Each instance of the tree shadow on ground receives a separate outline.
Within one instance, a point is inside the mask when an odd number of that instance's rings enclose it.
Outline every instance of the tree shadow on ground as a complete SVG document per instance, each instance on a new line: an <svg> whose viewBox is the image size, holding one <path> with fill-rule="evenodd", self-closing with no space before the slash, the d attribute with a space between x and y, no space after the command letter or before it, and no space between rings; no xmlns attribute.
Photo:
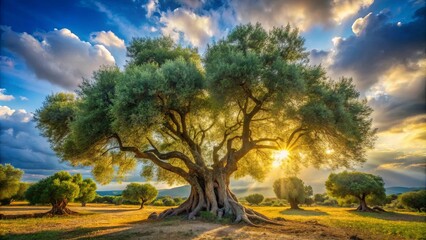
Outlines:
<svg viewBox="0 0 426 240"><path fill-rule="evenodd" d="M90 238L90 234L95 233L99 231L112 230L119 228L125 228L122 226L109 226L107 227L83 228L78 228L71 230L52 230L42 231L34 233L18 234L7 234L0 237L0 239L9 240L19 240L34 239L53 240L62 239L66 240L71 239L86 239Z"/></svg>
<svg viewBox="0 0 426 240"><path fill-rule="evenodd" d="M403 213L395 212L361 212L354 210L348 210L349 213L357 215L357 216L375 218L384 220L395 221L400 221L419 222L426 222L426 216L424 215L422 216Z"/></svg>
<svg viewBox="0 0 426 240"><path fill-rule="evenodd" d="M280 213L284 215L291 215L308 216L320 216L329 215L328 213L321 211L317 209L313 210L296 209L292 209L290 208L282 211Z"/></svg>

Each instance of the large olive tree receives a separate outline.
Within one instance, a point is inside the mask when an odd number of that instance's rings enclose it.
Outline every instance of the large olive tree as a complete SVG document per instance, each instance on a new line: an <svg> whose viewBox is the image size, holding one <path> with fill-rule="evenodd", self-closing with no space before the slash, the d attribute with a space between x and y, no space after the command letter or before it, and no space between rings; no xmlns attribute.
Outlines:
<svg viewBox="0 0 426 240"><path fill-rule="evenodd" d="M373 144L374 132L371 128L371 109L359 95L350 79L330 80L320 66L309 66L303 38L289 26L265 31L259 24L238 26L225 38L209 46L202 61L196 50L175 45L168 37L134 39L128 49L130 60L123 72L114 67L100 69L80 86L77 96L61 93L49 96L42 107L37 111L35 117L42 132L50 141L53 148L60 157L76 165L93 165L93 174L99 182L106 183L135 168L137 160L143 163L142 175L148 179L152 178L172 184L185 182L191 185L191 191L187 200L177 208L168 210L160 214L160 218L185 213L192 218L204 209L220 216L224 214L233 215L236 222L243 221L250 223L254 219L268 220L259 214L241 205L229 186L232 177L237 178L249 175L257 180L264 178L271 165L273 152L284 149L290 152L289 166L296 170L298 165L341 167L365 161L365 150Z"/></svg>

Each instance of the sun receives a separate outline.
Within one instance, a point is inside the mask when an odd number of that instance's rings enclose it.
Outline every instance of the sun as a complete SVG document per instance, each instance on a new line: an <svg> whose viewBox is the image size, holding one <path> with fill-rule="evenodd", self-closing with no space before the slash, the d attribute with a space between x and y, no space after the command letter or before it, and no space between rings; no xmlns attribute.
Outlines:
<svg viewBox="0 0 426 240"><path fill-rule="evenodd" d="M274 161L273 159L272 166L273 168L277 168L277 167L281 166L281 165L283 161L284 160L288 158L290 154L288 150L284 149L284 150L277 151L277 152L273 154Z"/></svg>

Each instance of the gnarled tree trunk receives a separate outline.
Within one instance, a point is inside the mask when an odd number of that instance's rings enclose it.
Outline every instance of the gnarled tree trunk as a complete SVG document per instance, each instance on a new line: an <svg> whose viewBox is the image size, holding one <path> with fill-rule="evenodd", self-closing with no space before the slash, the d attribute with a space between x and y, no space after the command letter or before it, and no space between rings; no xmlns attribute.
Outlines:
<svg viewBox="0 0 426 240"><path fill-rule="evenodd" d="M143 209L144 207L144 205L146 201L143 201L142 199L141 204L139 209Z"/></svg>
<svg viewBox="0 0 426 240"><path fill-rule="evenodd" d="M86 202L83 201L81 204L82 207L85 207L86 206Z"/></svg>
<svg viewBox="0 0 426 240"><path fill-rule="evenodd" d="M274 224L280 224L271 220L266 216L244 206L240 203L235 195L231 191L229 187L230 182L229 176L223 173L219 167L208 171L204 176L194 174L189 180L191 187L191 191L189 196L186 201L176 208L172 208L164 211L159 215L159 219L182 214L186 214L189 219L193 219L202 211L208 211L218 217L219 219L225 216L233 217L235 222L239 222L243 221L251 225L255 225L252 220L262 221Z"/></svg>
<svg viewBox="0 0 426 240"><path fill-rule="evenodd" d="M360 204L356 210L358 211L367 212L374 212L374 210L369 207L368 206L365 199L366 199L366 195L364 193L362 196L358 197L358 198L360 202Z"/></svg>
<svg viewBox="0 0 426 240"><path fill-rule="evenodd" d="M51 202L52 208L50 211L46 212L46 214L53 215L65 215L77 213L71 210L66 207L68 202L66 199L62 199L64 200L58 200Z"/></svg>

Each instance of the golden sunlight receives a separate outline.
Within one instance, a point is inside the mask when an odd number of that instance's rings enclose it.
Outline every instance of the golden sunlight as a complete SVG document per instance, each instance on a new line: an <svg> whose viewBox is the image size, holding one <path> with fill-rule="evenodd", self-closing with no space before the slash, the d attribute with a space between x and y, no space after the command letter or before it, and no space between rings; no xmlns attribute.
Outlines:
<svg viewBox="0 0 426 240"><path fill-rule="evenodd" d="M275 168L280 167L283 161L283 160L287 159L290 154L288 150L285 149L283 150L278 151L272 155L274 159L272 163L272 167Z"/></svg>

